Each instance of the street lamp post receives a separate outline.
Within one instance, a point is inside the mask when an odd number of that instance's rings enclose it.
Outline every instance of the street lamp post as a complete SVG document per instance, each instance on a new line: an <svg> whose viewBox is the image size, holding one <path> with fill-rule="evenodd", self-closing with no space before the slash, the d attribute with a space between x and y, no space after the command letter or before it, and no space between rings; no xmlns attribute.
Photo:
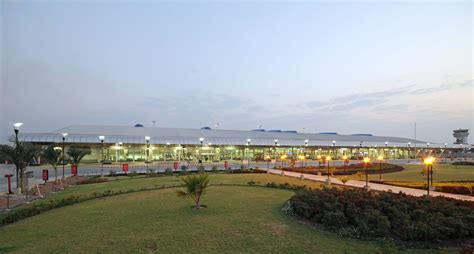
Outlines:
<svg viewBox="0 0 474 254"><path fill-rule="evenodd" d="M426 172L427 178L427 195L429 198L430 192L430 173L432 178L432 166L435 160L432 156L425 158L423 161L424 163L427 167L427 174ZM432 179L431 180L431 186L432 184Z"/></svg>
<svg viewBox="0 0 474 254"><path fill-rule="evenodd" d="M322 173L321 172L321 164L322 156L321 155L317 155L318 165L318 174Z"/></svg>
<svg viewBox="0 0 474 254"><path fill-rule="evenodd" d="M199 159L200 169L201 169L203 164L202 162L203 156L202 158L203 148L203 143L205 139L202 137L199 138L200 144L200 148Z"/></svg>
<svg viewBox="0 0 474 254"><path fill-rule="evenodd" d="M390 142L386 141L385 143L384 156L385 158L389 159L389 157L387 151L388 143Z"/></svg>
<svg viewBox="0 0 474 254"><path fill-rule="evenodd" d="M246 140L248 142L246 143L247 149L246 153L247 157L247 167L250 168L250 161L249 148L251 143L251 139L250 138Z"/></svg>
<svg viewBox="0 0 474 254"><path fill-rule="evenodd" d="M384 158L383 156L378 156L377 159L379 162L379 181L382 181L382 171L381 164Z"/></svg>
<svg viewBox="0 0 474 254"><path fill-rule="evenodd" d="M148 167L149 161L149 147L150 137L148 136L145 137L146 145L146 160L145 162L146 166L146 170L148 173L149 165Z"/></svg>
<svg viewBox="0 0 474 254"><path fill-rule="evenodd" d="M411 142L408 142L408 163L410 163L411 155Z"/></svg>
<svg viewBox="0 0 474 254"><path fill-rule="evenodd" d="M366 182L365 189L368 190L369 190L368 179L368 165L370 162L370 158L368 157L366 157L363 159L365 168Z"/></svg>
<svg viewBox="0 0 474 254"><path fill-rule="evenodd" d="M101 144L101 151L102 149L101 154L101 177L104 177L104 144L105 136L99 136L99 137Z"/></svg>
<svg viewBox="0 0 474 254"><path fill-rule="evenodd" d="M304 147L305 145L304 150L304 154L306 160L307 153L306 149L308 146L308 142L310 141L306 139L304 142ZM307 165L305 160L305 162L304 167L308 166Z"/></svg>
<svg viewBox="0 0 474 254"><path fill-rule="evenodd" d="M345 154L342 158L343 160L343 167L344 165L343 169L345 173L346 171L346 170L348 158Z"/></svg>
<svg viewBox="0 0 474 254"><path fill-rule="evenodd" d="M166 144L166 148L165 157L164 155L165 164L168 164L168 167L171 167L171 162L167 163L165 162L167 161L169 161L168 156L169 154L169 158L170 156L172 160L171 152L169 148L170 142L167 142Z"/></svg>
<svg viewBox="0 0 474 254"><path fill-rule="evenodd" d="M14 128L15 138L15 152L18 153L18 135L20 127L24 124L20 122L13 124ZM19 187L19 169L16 169L16 183L18 189Z"/></svg>
<svg viewBox="0 0 474 254"><path fill-rule="evenodd" d="M274 154L275 162L276 164L277 156L276 148L278 144L278 139L275 139L274 142Z"/></svg>
<svg viewBox="0 0 474 254"><path fill-rule="evenodd" d="M336 141L333 140L332 143L332 153L335 159L337 159L337 157L335 153L335 147Z"/></svg>
<svg viewBox="0 0 474 254"><path fill-rule="evenodd" d="M68 134L69 133L62 133L62 176L64 182L65 180L65 141Z"/></svg>
<svg viewBox="0 0 474 254"><path fill-rule="evenodd" d="M330 165L331 157L329 156L326 157L327 165L327 184L330 185L331 183L330 176L329 178L330 170Z"/></svg>

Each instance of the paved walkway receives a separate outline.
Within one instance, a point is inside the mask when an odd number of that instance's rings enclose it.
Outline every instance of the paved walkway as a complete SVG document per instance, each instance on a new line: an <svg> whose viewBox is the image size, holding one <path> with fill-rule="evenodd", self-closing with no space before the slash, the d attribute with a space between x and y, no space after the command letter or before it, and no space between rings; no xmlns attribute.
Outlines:
<svg viewBox="0 0 474 254"><path fill-rule="evenodd" d="M383 191L392 191L393 193L397 193L401 192L410 195L420 197L426 195L427 191L425 190L403 187L394 186L390 185L374 183L369 182L369 186L370 190ZM474 197L472 196L454 194L432 191L430 191L430 196L442 196L450 198L474 202ZM308 174L303 174L305 179L321 182L327 182L327 175L323 176ZM360 188L364 188L365 184L365 181L351 180L346 182L345 186ZM299 178L301 177L301 173L294 172L284 171L284 175L287 176ZM331 184L344 185L338 178L334 177L330 177ZM268 173L281 175L282 171L280 170L270 169Z"/></svg>

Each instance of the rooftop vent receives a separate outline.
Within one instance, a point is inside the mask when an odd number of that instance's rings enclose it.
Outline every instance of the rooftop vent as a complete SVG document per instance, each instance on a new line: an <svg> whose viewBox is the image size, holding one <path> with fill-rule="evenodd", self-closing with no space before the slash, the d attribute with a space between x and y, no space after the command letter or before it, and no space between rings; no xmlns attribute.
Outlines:
<svg viewBox="0 0 474 254"><path fill-rule="evenodd" d="M135 123L134 127L138 127L141 128L145 126L142 124L138 124L140 123L136 124Z"/></svg>

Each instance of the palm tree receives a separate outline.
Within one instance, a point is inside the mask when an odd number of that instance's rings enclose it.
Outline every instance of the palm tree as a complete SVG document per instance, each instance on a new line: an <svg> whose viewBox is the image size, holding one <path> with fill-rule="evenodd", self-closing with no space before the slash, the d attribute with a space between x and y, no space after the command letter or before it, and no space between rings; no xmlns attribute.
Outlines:
<svg viewBox="0 0 474 254"><path fill-rule="evenodd" d="M57 176L57 167L61 161L62 158L61 157L62 153L61 150L57 149L55 145L54 144L46 146L44 149L43 149L41 154L44 159L53 167L55 175L55 182L57 182L58 181Z"/></svg>
<svg viewBox="0 0 474 254"><path fill-rule="evenodd" d="M195 203L195 207L196 209L200 209L201 207L200 202L202 194L204 194L205 189L209 186L209 182L208 175L206 174L195 174L185 177L181 178L182 182L182 186L186 189L184 191L182 190L177 191L177 196L187 197L191 198Z"/></svg>
<svg viewBox="0 0 474 254"><path fill-rule="evenodd" d="M23 143L17 142L15 146L5 145L0 145L0 154L2 154L9 159L10 159L15 166L17 177L17 188L23 186L24 172L29 164L39 152L38 149L29 143ZM19 182L18 180L19 177Z"/></svg>
<svg viewBox="0 0 474 254"><path fill-rule="evenodd" d="M78 166L81 160L87 155L91 154L91 150L90 147L84 146L83 147L77 146L71 146L67 153L70 159L72 164L78 169ZM76 173L77 175L77 170Z"/></svg>

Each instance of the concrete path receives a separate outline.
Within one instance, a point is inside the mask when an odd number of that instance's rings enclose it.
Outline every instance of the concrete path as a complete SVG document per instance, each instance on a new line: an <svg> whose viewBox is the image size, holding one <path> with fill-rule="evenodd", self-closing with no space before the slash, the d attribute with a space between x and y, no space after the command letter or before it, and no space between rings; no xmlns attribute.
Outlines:
<svg viewBox="0 0 474 254"><path fill-rule="evenodd" d="M426 195L427 191L425 190L403 187L394 186L390 185L374 183L369 183L369 189L377 191L392 191L393 193L397 193L401 192L410 195L420 197ZM474 197L472 196L454 194L432 191L430 191L430 196L442 196L455 199L461 200L470 201L474 202ZM327 179L327 175L323 176L308 174L303 174L305 180L306 179L326 183ZM365 187L365 181L349 180L345 185L350 187L363 188ZM284 171L283 174L290 177L300 178L302 173ZM334 177L330 177L331 184L344 185L338 178ZM282 170L269 169L269 173L273 174L282 175Z"/></svg>

